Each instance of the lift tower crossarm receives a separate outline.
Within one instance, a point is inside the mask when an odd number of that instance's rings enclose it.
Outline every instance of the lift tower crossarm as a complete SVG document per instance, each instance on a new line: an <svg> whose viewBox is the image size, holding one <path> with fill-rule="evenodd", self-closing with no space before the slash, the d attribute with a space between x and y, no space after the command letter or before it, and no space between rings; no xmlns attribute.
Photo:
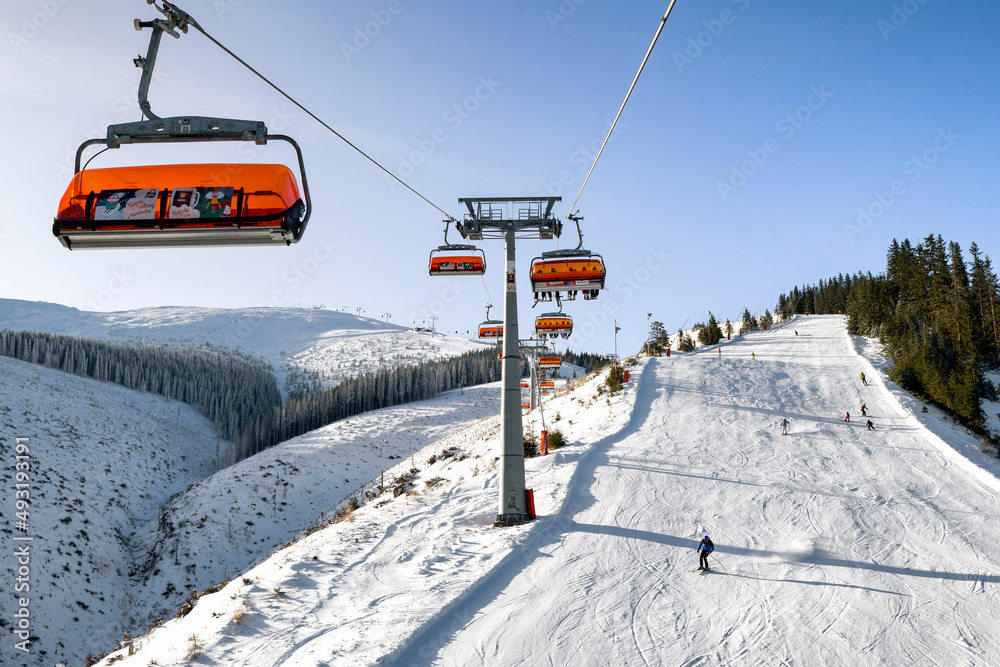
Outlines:
<svg viewBox="0 0 1000 667"><path fill-rule="evenodd" d="M455 225L463 237L481 241L485 231L489 238L503 238L507 231L519 232L529 230L535 230L534 238L547 239L561 236L562 223L552 215L552 209L557 201L561 201L561 197L486 197L484 198L460 198L459 203L465 205L468 211L462 222Z"/></svg>

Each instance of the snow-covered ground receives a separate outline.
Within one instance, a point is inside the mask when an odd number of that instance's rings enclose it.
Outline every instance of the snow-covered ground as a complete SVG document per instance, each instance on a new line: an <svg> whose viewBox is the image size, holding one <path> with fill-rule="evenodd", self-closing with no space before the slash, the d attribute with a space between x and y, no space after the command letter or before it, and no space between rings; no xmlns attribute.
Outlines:
<svg viewBox="0 0 1000 667"><path fill-rule="evenodd" d="M377 477L357 495L369 500L346 519L323 528L277 552L261 565L237 577L219 592L203 597L190 615L169 623L132 644L141 650L119 664L147 664L152 656L160 665L185 663L194 646L207 658L232 664L369 664L406 643L420 625L437 621L439 611L462 599L476 580L522 556L515 548L541 523L505 530L491 528L497 514L496 453L499 419L494 415L457 430ZM555 512L573 481L575 463L592 443L619 429L628 418L633 386L612 398L597 396L597 378L562 389L546 406L549 428L560 428L572 444L549 456L527 461L539 514ZM271 449L274 457L307 460L326 450L338 424ZM312 467L307 472L322 480L328 477ZM257 469L256 458L247 461L248 471ZM413 479L399 488L400 479L410 474ZM568 419L563 415L578 412L581 417Z"/></svg>
<svg viewBox="0 0 1000 667"><path fill-rule="evenodd" d="M311 534L199 601L193 612L143 637L138 654L120 664L183 664L192 653L216 665L389 665L876 664L991 665L1000 662L997 585L1000 498L994 458L976 451L977 439L932 410L922 413L882 377L877 346L847 336L840 316L811 317L727 343L720 358L715 347L643 362L624 393L608 400L591 381L557 397L546 405L572 444L548 457L528 460L528 485L535 489L539 520L513 529L494 529L496 472L491 463L498 427L494 417L471 425L398 465L387 477L418 469L411 493L376 495L347 519ZM697 540L707 532L717 545L710 573L695 574ZM859 420L862 402L868 406L875 431ZM780 435L781 418L790 419L789 435Z"/></svg>
<svg viewBox="0 0 1000 667"><path fill-rule="evenodd" d="M263 359L273 366L280 388L284 393L289 372L294 371L319 379L324 386L333 386L348 377L375 370L383 364L392 366L460 355L468 351L482 349L483 344L457 337L417 332L386 322L346 312L301 308L263 308L229 309L186 307L164 307L115 312L90 312L56 304L0 299L0 329L25 330L119 341L206 344L240 350Z"/></svg>
<svg viewBox="0 0 1000 667"><path fill-rule="evenodd" d="M215 471L215 432L209 421L185 404L6 358L0 356L0 443L4 456L1 470L3 520L0 530L4 547L0 626L0 665L49 665L64 661L80 664L87 640L116 641L125 629L122 620L132 609L133 599L128 590L129 574L143 553L132 538L134 530L147 523L156 524L159 507L169 499ZM20 597L27 599L32 651L28 656L16 650L12 626ZM15 459L16 438L26 438L27 459ZM16 491L27 491L29 507L16 508ZM15 578L21 565L28 569L20 582ZM28 530L18 529L21 510ZM24 558L15 549L29 548ZM18 462L27 464L27 469L15 467Z"/></svg>
<svg viewBox="0 0 1000 667"><path fill-rule="evenodd" d="M216 453L225 461L225 442L219 442L209 421L182 403L0 357L0 420L5 461L0 478L7 493L4 503L6 521L0 529L7 552L23 545L13 537L30 536L30 588L20 593L30 600L31 654L19 654L11 641L0 642L0 665L81 664L88 653L98 654L116 645L126 632L141 633L155 620L171 618L192 588L202 590L246 570L294 538L327 520L344 498L364 494L364 488L384 470L402 462L450 432L499 412L499 387L495 384L449 392L433 399L359 415L298 437L216 473ZM15 438L27 438L30 499L26 532L15 525ZM13 586L4 596L0 627L7 636L16 606ZM3 570L5 581L16 582L17 558L6 558Z"/></svg>

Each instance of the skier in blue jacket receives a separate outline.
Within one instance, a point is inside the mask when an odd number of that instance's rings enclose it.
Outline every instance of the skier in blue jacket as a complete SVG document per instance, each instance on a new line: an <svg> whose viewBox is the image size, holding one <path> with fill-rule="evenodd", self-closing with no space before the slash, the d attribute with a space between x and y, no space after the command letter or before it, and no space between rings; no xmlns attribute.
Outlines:
<svg viewBox="0 0 1000 667"><path fill-rule="evenodd" d="M709 570L708 561L708 557L711 552L714 551L714 544L707 535L706 535L702 541L698 545L697 550L700 554L700 563L699 570Z"/></svg>

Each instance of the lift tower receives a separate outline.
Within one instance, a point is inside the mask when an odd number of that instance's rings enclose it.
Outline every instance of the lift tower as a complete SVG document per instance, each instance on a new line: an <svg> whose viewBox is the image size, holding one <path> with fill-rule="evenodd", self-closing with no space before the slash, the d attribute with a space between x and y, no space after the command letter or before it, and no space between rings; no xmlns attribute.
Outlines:
<svg viewBox="0 0 1000 667"><path fill-rule="evenodd" d="M540 352L547 352L549 349L545 340L533 338L519 340L519 346L522 354L529 354L529 369L530 373L529 380L529 409L533 410L537 407L538 401L538 383L539 379L537 376L537 354Z"/></svg>
<svg viewBox="0 0 1000 667"><path fill-rule="evenodd" d="M511 525L528 521L523 448L520 385L520 357L517 312L517 298L515 272L515 238L551 239L560 236L563 224L552 215L554 203L561 201L561 197L495 197L490 198L460 198L459 203L464 204L468 211L457 226L462 236L467 239L503 238L506 250L504 314L504 332L502 348L502 365L501 428L502 450L500 460L498 514L494 525Z"/></svg>

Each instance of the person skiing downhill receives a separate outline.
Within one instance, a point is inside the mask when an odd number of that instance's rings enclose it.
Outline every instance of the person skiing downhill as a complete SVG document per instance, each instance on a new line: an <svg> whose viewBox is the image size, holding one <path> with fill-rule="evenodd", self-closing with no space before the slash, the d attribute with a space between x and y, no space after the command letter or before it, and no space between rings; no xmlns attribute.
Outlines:
<svg viewBox="0 0 1000 667"><path fill-rule="evenodd" d="M868 384L866 380L865 375L862 371L860 374L860 378L863 384L867 386L867 384Z"/></svg>
<svg viewBox="0 0 1000 667"><path fill-rule="evenodd" d="M870 419L868 420L867 421L867 429L870 430L876 430L874 426L872 421Z"/></svg>
<svg viewBox="0 0 1000 667"><path fill-rule="evenodd" d="M700 552L699 565L699 570L709 570L708 561L708 557L711 552L714 551L714 544L706 534L697 547L697 551Z"/></svg>
<svg viewBox="0 0 1000 667"><path fill-rule="evenodd" d="M861 410L862 416L867 416L867 408L866 404L864 404L861 406Z"/></svg>
<svg viewBox="0 0 1000 667"><path fill-rule="evenodd" d="M843 421L847 422L850 422L850 415L848 411L846 414L845 420Z"/></svg>
<svg viewBox="0 0 1000 667"><path fill-rule="evenodd" d="M751 354L751 359L755 360L755 354L753 351Z"/></svg>
<svg viewBox="0 0 1000 667"><path fill-rule="evenodd" d="M786 419L788 418L783 418L781 422L782 431L782 435L787 435L787 427L789 423L790 422Z"/></svg>

